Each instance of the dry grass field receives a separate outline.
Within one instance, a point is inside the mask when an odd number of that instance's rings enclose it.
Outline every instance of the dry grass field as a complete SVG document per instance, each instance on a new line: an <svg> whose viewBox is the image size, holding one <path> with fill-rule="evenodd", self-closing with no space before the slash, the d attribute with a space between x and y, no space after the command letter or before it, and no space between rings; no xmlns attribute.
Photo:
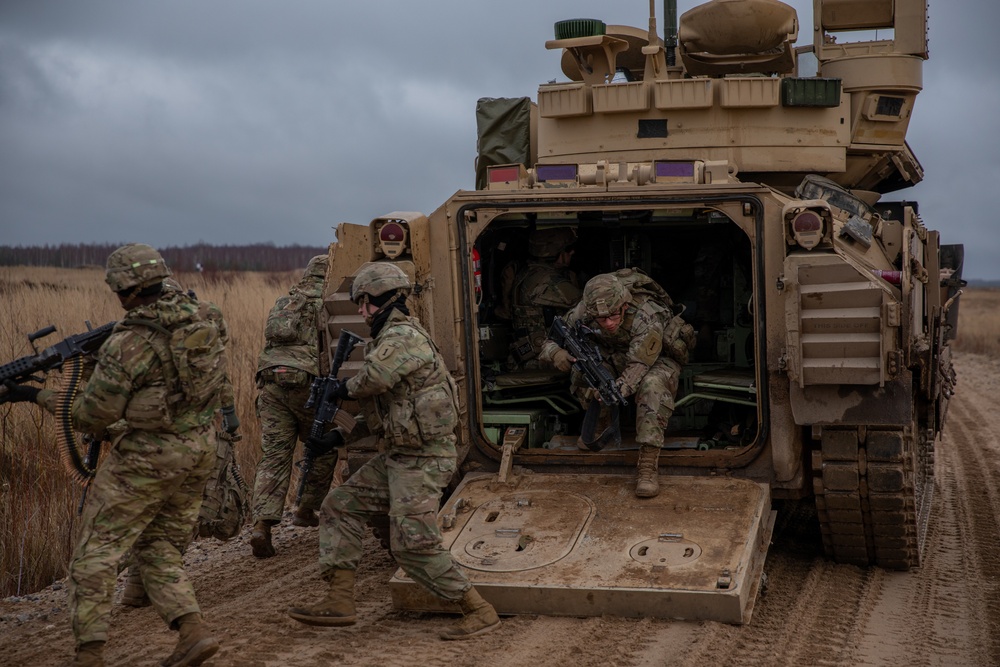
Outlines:
<svg viewBox="0 0 1000 667"><path fill-rule="evenodd" d="M53 419L36 406L0 404L0 598L35 591L64 576L74 537L75 522L82 489L66 471L57 449ZM58 332L38 342L41 348L85 329L87 319L95 326L122 317L121 308L104 283L102 269L76 269L0 268L0 301L6 316L0 319L0 364L31 353L26 335L53 323ZM237 445L237 459L246 478L252 481L259 452L260 430L254 412L255 389L254 378L265 318L275 299L297 280L298 274L237 273L233 274L177 274L180 283L221 307L228 322L231 338L229 352L243 439ZM1000 289L968 289L961 299L959 335L955 344L956 351L1000 358ZM47 380L49 386L58 387L59 373L53 373Z"/></svg>
<svg viewBox="0 0 1000 667"><path fill-rule="evenodd" d="M27 404L0 404L0 598L37 590L64 576L75 535L75 525L82 489L62 464L55 434L54 418L36 406ZM0 364L33 353L26 336L50 324L56 326L57 332L35 342L39 350L69 335L85 331L87 320L95 327L120 318L124 312L103 281L103 269L62 269L22 267L0 268L0 301L4 315L0 320ZM267 313L276 299L298 280L299 273L248 273L178 274L174 277L186 288L221 306L230 331L229 358L243 438L236 446L237 459L246 478L251 484L259 452L260 432L254 409L256 391L254 379L258 356L263 344L263 328ZM48 376L46 386L59 387L59 372Z"/></svg>

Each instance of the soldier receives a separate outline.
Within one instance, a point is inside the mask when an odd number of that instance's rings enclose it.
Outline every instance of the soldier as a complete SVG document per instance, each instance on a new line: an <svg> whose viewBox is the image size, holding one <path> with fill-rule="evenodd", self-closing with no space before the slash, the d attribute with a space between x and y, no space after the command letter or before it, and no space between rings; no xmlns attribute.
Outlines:
<svg viewBox="0 0 1000 667"><path fill-rule="evenodd" d="M513 359L523 368L535 368L539 366L537 358L553 318L566 312L579 301L581 294L576 275L568 268L575 250L576 234L571 227L535 230L529 237L528 250L531 260L517 274L514 280L512 304L512 321L515 338L512 348Z"/></svg>
<svg viewBox="0 0 1000 667"><path fill-rule="evenodd" d="M125 551L132 549L153 606L171 629L181 632L174 652L160 664L165 666L198 665L218 651L219 643L204 626L192 586L183 569L181 553L188 542L198 516L203 489L217 458L214 415L220 406L220 390L226 374L223 341L216 324L207 316L206 308L179 291L163 292L162 282L171 272L158 252L146 244L129 244L114 251L107 260L106 280L127 313L98 352L94 371L71 405L74 429L98 435L123 418L128 428L115 439L113 447L98 469L82 512L80 537L70 564L68 594L76 647L75 665L103 665L103 648L108 636L116 568ZM33 400L53 412L61 395L55 391L19 386L11 400Z"/></svg>
<svg viewBox="0 0 1000 667"><path fill-rule="evenodd" d="M688 344L694 344L689 337L687 343L679 337L679 329L684 326L686 337L693 334L689 327L657 298L634 299L629 289L616 274L601 274L588 281L583 290L583 298L567 316L567 324L573 326L579 319L596 332L596 342L612 372L618 375L616 383L624 397L635 396L636 414L636 439L640 446L635 494L639 497L652 497L658 494L658 458L664 442L664 431L672 413L681 370L681 360L686 360ZM563 371L570 371L575 358L551 340L546 340L540 356L542 362L551 364ZM579 374L574 373L571 380L574 392L585 404L595 399ZM651 283L642 273L625 271L620 274L641 276ZM665 299L669 299L661 288L653 283Z"/></svg>
<svg viewBox="0 0 1000 667"><path fill-rule="evenodd" d="M356 571L362 554L362 540L367 518L388 514L391 552L403 571L438 597L458 604L465 617L457 624L441 632L442 639L466 639L495 629L501 623L493 607L480 597L443 545L436 517L443 490L455 471L458 412L455 383L434 343L416 318L410 317L405 300L412 286L404 272L393 263L372 263L358 271L350 296L370 327L373 340L366 346L364 365L357 374L338 386L339 399L359 398L366 422L379 439L379 452L345 482L331 491L323 501L320 534L320 565L322 578L330 585L326 598L314 606L289 608L289 616L303 623L322 626L345 626L357 622L353 591ZM337 429L329 437L328 447L343 441Z"/></svg>
<svg viewBox="0 0 1000 667"><path fill-rule="evenodd" d="M253 527L251 539L252 554L259 559L275 556L271 533L271 526L280 523L289 486L293 454L298 440L307 441L314 418L313 412L305 408L312 382L319 373L320 346L319 317L328 263L327 255L317 255L310 260L299 283L276 301L265 326L265 347L260 355L257 372L257 409L262 431L262 457L257 466L252 501ZM294 526L313 527L319 525L316 513L332 481L336 465L336 452L329 452L315 460L301 500L292 518Z"/></svg>
<svg viewBox="0 0 1000 667"><path fill-rule="evenodd" d="M239 496L240 507L222 507L229 497L219 498L226 491L225 484L228 480L222 478L228 474L227 466L235 466L233 446L241 437L238 433L240 422L235 411L235 396L232 383L227 371L220 393L222 420L222 432L216 432L218 444L216 463L209 481L205 487L198 523L193 528L191 537L212 535L224 541L232 538L237 534L245 518L242 510L246 501L245 486L239 486L234 489ZM126 582L120 604L135 607L145 607L151 604L143 583L140 569L129 553ZM228 342L228 327L220 309L212 302L205 302L208 316L217 326L224 341ZM167 277L162 282L164 294L172 291L184 293L192 299L198 300L194 290L185 290L173 277ZM114 433L117 428L127 429L127 424L123 419L108 429L109 433ZM223 509L230 510L223 515ZM225 365L228 370L228 358Z"/></svg>

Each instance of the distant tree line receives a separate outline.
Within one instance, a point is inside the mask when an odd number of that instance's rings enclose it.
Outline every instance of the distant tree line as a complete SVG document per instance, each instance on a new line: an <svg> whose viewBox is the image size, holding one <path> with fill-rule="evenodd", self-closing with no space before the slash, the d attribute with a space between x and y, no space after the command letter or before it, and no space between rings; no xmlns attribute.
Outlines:
<svg viewBox="0 0 1000 667"><path fill-rule="evenodd" d="M233 245L216 245L199 244L190 246L158 248L168 265L176 271L289 271L303 268L314 255L327 253L327 248L296 245L277 247L273 244ZM106 259L120 244L81 244L75 245L62 244L39 246L0 246L0 266L14 266L19 265L76 268L86 266L104 266Z"/></svg>

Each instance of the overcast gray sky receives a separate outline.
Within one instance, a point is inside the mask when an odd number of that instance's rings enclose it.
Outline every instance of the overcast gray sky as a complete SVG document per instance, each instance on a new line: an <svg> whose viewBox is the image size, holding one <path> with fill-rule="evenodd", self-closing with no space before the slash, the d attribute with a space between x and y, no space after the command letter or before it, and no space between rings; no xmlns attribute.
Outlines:
<svg viewBox="0 0 1000 667"><path fill-rule="evenodd" d="M339 221L363 223L392 210L432 211L458 189L472 189L476 141L475 104L480 97L536 96L538 83L564 78L559 68L559 53L543 48L556 20L583 17L644 27L649 13L647 0L505 0L436 0L400 2L317 0L0 0L0 245L141 241L160 246L211 243L326 244ZM929 23L931 58L924 66L924 92L917 98L908 140L925 170L925 183L890 197L919 200L925 223L942 232L942 241L966 244L966 278L1000 279L1000 240L991 202L1000 180L996 130L1000 93L999 3L932 0ZM801 23L799 45L811 43L811 0L793 0ZM699 3L679 0L679 14Z"/></svg>

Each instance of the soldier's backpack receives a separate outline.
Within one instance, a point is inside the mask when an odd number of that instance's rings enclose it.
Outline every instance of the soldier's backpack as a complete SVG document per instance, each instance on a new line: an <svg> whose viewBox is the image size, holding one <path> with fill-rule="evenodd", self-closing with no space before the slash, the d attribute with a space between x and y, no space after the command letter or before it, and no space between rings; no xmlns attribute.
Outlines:
<svg viewBox="0 0 1000 667"><path fill-rule="evenodd" d="M177 414L176 405L182 404L199 411L216 403L226 378L226 367L222 335L217 325L209 316L209 305L201 302L198 309L198 317L170 330L155 321L137 318L122 320L122 325L139 325L131 329L146 338L163 364L168 385L173 393L167 398L172 414Z"/></svg>
<svg viewBox="0 0 1000 667"><path fill-rule="evenodd" d="M271 347L294 345L307 345L312 343L307 337L306 331L311 328L315 330L317 313L317 299L308 296L297 288L292 288L288 294L278 298L269 313L266 321L264 333L267 345Z"/></svg>
<svg viewBox="0 0 1000 667"><path fill-rule="evenodd" d="M237 535L250 516L248 487L241 475L234 456L233 443L230 436L222 431L218 434L218 443L216 465L205 487L198 523L198 534L202 537L212 537L224 541L231 539Z"/></svg>
<svg viewBox="0 0 1000 667"><path fill-rule="evenodd" d="M671 358L682 364L686 363L697 342L695 329L683 319L682 315L685 309L683 305L674 303L662 286L638 268L622 268L613 273L630 292L634 303L640 305L650 300L662 308L666 320L664 328L663 349Z"/></svg>

